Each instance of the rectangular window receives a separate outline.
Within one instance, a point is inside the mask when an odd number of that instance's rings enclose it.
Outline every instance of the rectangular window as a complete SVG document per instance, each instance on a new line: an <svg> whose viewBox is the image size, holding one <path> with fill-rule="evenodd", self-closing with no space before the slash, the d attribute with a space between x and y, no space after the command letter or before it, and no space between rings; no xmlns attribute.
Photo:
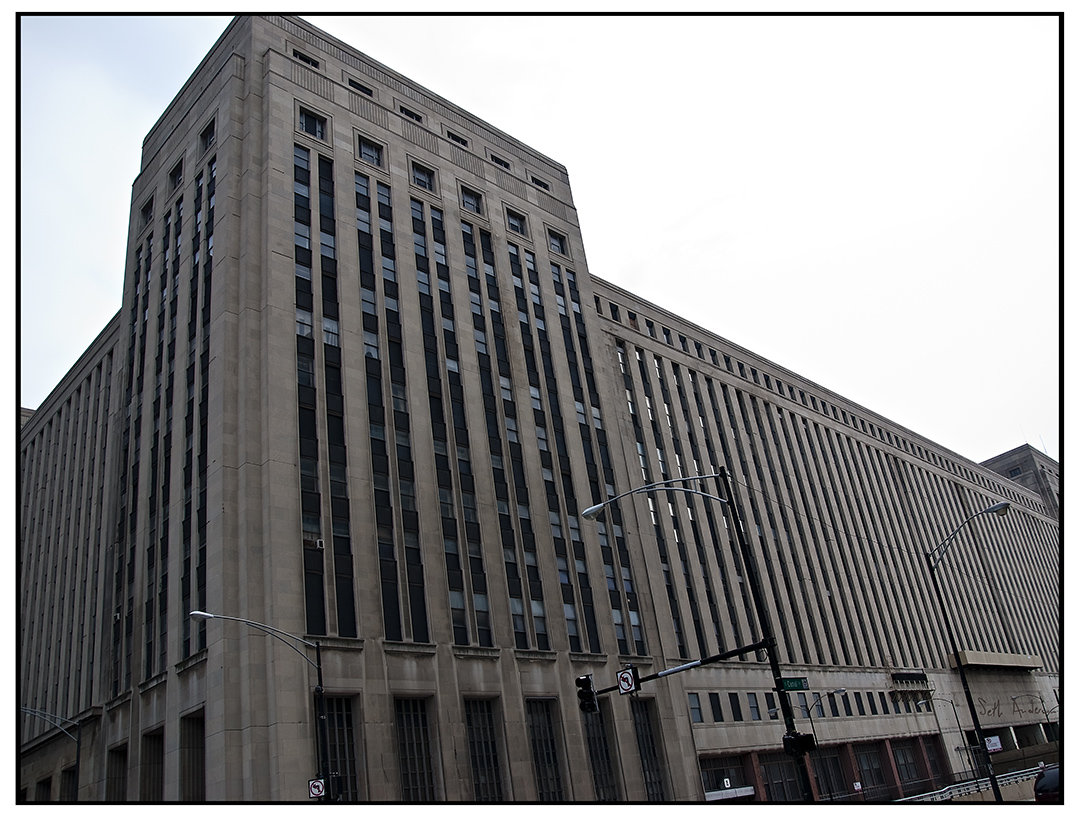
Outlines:
<svg viewBox="0 0 1080 817"><path fill-rule="evenodd" d="M861 692L856 691L854 695L856 706L857 711L859 715L866 715L866 713L862 697Z"/></svg>
<svg viewBox="0 0 1080 817"><path fill-rule="evenodd" d="M722 707L719 693L711 692L709 694L709 698L713 722L723 722L724 720Z"/></svg>
<svg viewBox="0 0 1080 817"><path fill-rule="evenodd" d="M159 802L163 800L164 790L164 733L159 729L155 732L143 735L142 742L142 754L139 765L140 771L140 802Z"/></svg>
<svg viewBox="0 0 1080 817"><path fill-rule="evenodd" d="M495 154L491 154L490 157L492 162L508 170L511 169L510 163Z"/></svg>
<svg viewBox="0 0 1080 817"><path fill-rule="evenodd" d="M206 800L205 782L206 772L204 715L200 712L180 719L180 755L179 759L180 783L180 800L187 802L201 802Z"/></svg>
<svg viewBox="0 0 1080 817"><path fill-rule="evenodd" d="M496 728L493 700L487 699L465 701L466 724L473 781L473 801L503 801L498 742L498 732Z"/></svg>
<svg viewBox="0 0 1080 817"><path fill-rule="evenodd" d="M526 218L524 215L511 210L507 210L507 226L511 231L527 236L527 227Z"/></svg>
<svg viewBox="0 0 1080 817"><path fill-rule="evenodd" d="M423 118L421 114L415 112L403 106L399 106L399 110L401 114L419 123L423 123Z"/></svg>
<svg viewBox="0 0 1080 817"><path fill-rule="evenodd" d="M373 96L373 90L365 85L351 78L347 78L348 85L354 89L370 97Z"/></svg>
<svg viewBox="0 0 1080 817"><path fill-rule="evenodd" d="M201 147L204 152L214 145L215 141L215 122L211 121L203 130L200 136L200 143Z"/></svg>
<svg viewBox="0 0 1080 817"><path fill-rule="evenodd" d="M478 214L482 214L482 199L481 194L463 187L461 191L462 195L462 209Z"/></svg>
<svg viewBox="0 0 1080 817"><path fill-rule="evenodd" d="M759 755L761 774L768 802L785 802L800 801L802 797L798 780L798 775L794 760L785 754L779 752Z"/></svg>
<svg viewBox="0 0 1080 817"><path fill-rule="evenodd" d="M751 720L759 720L761 719L759 707L756 693L751 692L747 694Z"/></svg>
<svg viewBox="0 0 1080 817"><path fill-rule="evenodd" d="M395 698L395 713L402 798L406 802L435 801L435 789L428 722L427 699L413 698Z"/></svg>
<svg viewBox="0 0 1080 817"><path fill-rule="evenodd" d="M383 150L381 145L362 136L358 137L359 153L361 160L375 166L381 167Z"/></svg>
<svg viewBox="0 0 1080 817"><path fill-rule="evenodd" d="M327 696L324 699L326 711L329 751L329 762L332 782L331 793L338 799L348 802L355 802L359 800L359 782L357 773L356 738L354 732L353 697Z"/></svg>
<svg viewBox="0 0 1080 817"><path fill-rule="evenodd" d="M699 762L699 768L701 773L703 788L706 792L730 789L741 788L746 786L745 776L740 757L700 757Z"/></svg>
<svg viewBox="0 0 1080 817"><path fill-rule="evenodd" d="M742 721L743 719L739 697L737 693L731 692L733 693L729 693L729 704L731 709L733 721Z"/></svg>
<svg viewBox="0 0 1080 817"><path fill-rule="evenodd" d="M65 802L75 802L78 798L78 782L75 774L76 770L74 766L62 770L61 774L59 800Z"/></svg>
<svg viewBox="0 0 1080 817"><path fill-rule="evenodd" d="M531 176L531 180L533 184L545 190L550 190L550 186L542 180L534 176Z"/></svg>
<svg viewBox="0 0 1080 817"><path fill-rule="evenodd" d="M567 246L566 237L553 231L549 231L549 246L550 250L562 255L567 255Z"/></svg>
<svg viewBox="0 0 1080 817"><path fill-rule="evenodd" d="M319 68L319 61L295 49L292 52L294 58L314 68Z"/></svg>
<svg viewBox="0 0 1080 817"><path fill-rule="evenodd" d="M771 720L775 720L779 718L777 703L774 694L770 692L765 692L766 707Z"/></svg>
<svg viewBox="0 0 1080 817"><path fill-rule="evenodd" d="M434 191L434 171L416 163L412 163L412 180L413 184L426 190Z"/></svg>
<svg viewBox="0 0 1080 817"><path fill-rule="evenodd" d="M313 338L313 317L310 311L299 309L296 310L296 334L302 337Z"/></svg>
<svg viewBox="0 0 1080 817"><path fill-rule="evenodd" d="M127 780L128 776L127 747L125 745L108 751L106 761L106 781L105 800L115 802L127 801Z"/></svg>
<svg viewBox="0 0 1080 817"><path fill-rule="evenodd" d="M451 131L447 130L447 135L450 140L455 142L465 147L468 147L468 140Z"/></svg>
<svg viewBox="0 0 1080 817"><path fill-rule="evenodd" d="M531 744L537 789L537 799L542 802L555 802L564 800L553 710L555 702L548 699L528 699L526 703L527 726Z"/></svg>
<svg viewBox="0 0 1080 817"><path fill-rule="evenodd" d="M688 693L688 699L690 716L692 723L704 723L699 693Z"/></svg>
<svg viewBox="0 0 1080 817"><path fill-rule="evenodd" d="M661 802L666 800L660 756L656 742L652 699L641 699L634 697L630 699L636 739L648 801Z"/></svg>
<svg viewBox="0 0 1080 817"><path fill-rule="evenodd" d="M300 108L299 115L299 129L317 139L326 141L326 125L327 119L304 108Z"/></svg>
<svg viewBox="0 0 1080 817"><path fill-rule="evenodd" d="M171 188L174 190L179 187L180 187L183 181L183 163L181 160L170 173L169 179Z"/></svg>
<svg viewBox="0 0 1080 817"><path fill-rule="evenodd" d="M618 793L613 761L610 749L607 722L609 715L605 714L606 702L600 701L598 712L584 714L585 734L593 780L595 800L599 802L614 802L618 800Z"/></svg>

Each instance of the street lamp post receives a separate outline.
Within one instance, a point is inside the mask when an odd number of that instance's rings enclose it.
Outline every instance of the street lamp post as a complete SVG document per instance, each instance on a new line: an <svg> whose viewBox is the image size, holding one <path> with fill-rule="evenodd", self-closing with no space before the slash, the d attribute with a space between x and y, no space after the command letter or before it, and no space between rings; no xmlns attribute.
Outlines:
<svg viewBox="0 0 1080 817"><path fill-rule="evenodd" d="M317 707L317 724L319 751L319 775L323 781L323 793L321 798L323 802L331 802L331 775L329 767L329 742L321 661L321 647L319 642L310 642L295 635L256 621L230 616L209 613L202 611L193 611L188 615L193 618L206 619L215 619L239 622L265 633L284 643L296 652L310 665L317 670L317 684L315 688ZM297 642L307 647L314 647L316 660L312 660L292 642Z"/></svg>
<svg viewBox="0 0 1080 817"><path fill-rule="evenodd" d="M818 744L812 711L813 707L817 706L823 697L827 695L842 694L846 692L846 688L839 688L830 692L818 693L809 705L798 704L800 710L805 712L810 722L811 728L811 732L814 737L815 746ZM770 715L776 714L780 711L778 707L774 707L767 710Z"/></svg>
<svg viewBox="0 0 1080 817"><path fill-rule="evenodd" d="M944 601L936 569L961 530L972 520L981 515L991 513L1001 516L1007 513L1010 506L1009 502L1003 501L994 504L970 516L959 526L938 546L924 554L942 619L944 621L951 651L958 671L976 736L986 767L990 783L996 802L1004 802L994 771L974 702L956 643L950 619Z"/></svg>
<svg viewBox="0 0 1080 817"><path fill-rule="evenodd" d="M81 736L82 724L81 720L74 720L40 710L25 707L21 707L22 713L42 719L59 729L68 737L74 740L76 744L76 757L74 769L75 787L75 800L78 801L79 793L81 754ZM76 732L74 736L63 724L76 724Z"/></svg>
<svg viewBox="0 0 1080 817"><path fill-rule="evenodd" d="M721 497L686 486L695 482L715 478L722 480L727 496L735 499L730 474L725 467L720 467L717 473L700 476L678 478L651 483L617 495L584 510L580 515L585 519L595 519L607 505L632 494L649 493L659 490L670 490L697 495L723 503L730 512L742 559L749 574L751 593L761 632L760 643L764 645L786 729L785 738L791 737L793 746L798 733L795 725L793 709L784 686L776 649L777 644L761 588L755 559L744 534L741 515L735 503ZM798 759L802 761L795 764L798 771L803 799L808 802L815 801L809 773L803 753Z"/></svg>
<svg viewBox="0 0 1080 817"><path fill-rule="evenodd" d="M943 697L935 697L932 701L927 699L916 702L916 708L922 704L926 704L928 709L934 712L936 720L937 718L937 713L933 706L933 701L942 701L949 704L953 709L959 735L963 745L956 749L964 749L968 756L968 762L971 767L971 771L973 778L975 775L975 769L974 760L970 757L971 749L960 723L957 708L955 704L951 699ZM965 768L965 775L968 770Z"/></svg>

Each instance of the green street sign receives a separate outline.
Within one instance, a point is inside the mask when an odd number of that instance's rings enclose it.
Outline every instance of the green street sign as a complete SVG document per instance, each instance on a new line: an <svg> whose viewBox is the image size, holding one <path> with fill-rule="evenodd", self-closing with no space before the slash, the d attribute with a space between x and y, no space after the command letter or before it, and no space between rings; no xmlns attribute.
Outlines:
<svg viewBox="0 0 1080 817"><path fill-rule="evenodd" d="M782 689L785 691L803 691L809 689L808 679L805 677L801 677L797 678L782 678Z"/></svg>

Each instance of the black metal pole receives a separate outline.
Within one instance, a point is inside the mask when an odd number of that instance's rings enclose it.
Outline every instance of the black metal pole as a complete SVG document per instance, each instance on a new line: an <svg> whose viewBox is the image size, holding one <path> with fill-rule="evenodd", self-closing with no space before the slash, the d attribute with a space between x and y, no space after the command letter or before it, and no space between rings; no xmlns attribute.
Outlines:
<svg viewBox="0 0 1080 817"><path fill-rule="evenodd" d="M331 777L329 767L329 749L328 726L325 705L325 698L321 660L321 647L319 642L315 642L317 678L317 685L315 690L317 703L318 738L320 750L319 773L323 780L323 794L321 798L323 802L331 802Z"/></svg>
<svg viewBox="0 0 1080 817"><path fill-rule="evenodd" d="M785 689L776 650L776 639L772 631L770 617L764 599L755 559L744 534L741 515L728 470L722 466L718 474L723 478L736 536L745 567L749 574L751 591L763 640L768 645L765 649L767 655L787 734L792 735L798 734L795 724L793 710ZM800 785L804 801L816 802L805 755L795 763L800 777Z"/></svg>
<svg viewBox="0 0 1080 817"><path fill-rule="evenodd" d="M960 657L936 572L935 562L932 552L925 553L926 561L931 577L936 599L944 622L951 652L959 674L972 721L981 757L986 767L992 791L997 802L1004 802L993 768L992 763L978 716L977 711Z"/></svg>

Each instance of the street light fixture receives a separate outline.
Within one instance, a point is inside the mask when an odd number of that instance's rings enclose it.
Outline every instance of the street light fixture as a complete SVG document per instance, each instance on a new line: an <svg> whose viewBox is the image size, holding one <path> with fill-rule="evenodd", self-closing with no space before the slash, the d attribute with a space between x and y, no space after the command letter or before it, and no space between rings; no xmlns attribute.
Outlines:
<svg viewBox="0 0 1080 817"><path fill-rule="evenodd" d="M957 708L955 704L951 699L944 697L936 697L932 700L926 699L916 702L916 708L925 703L928 709L934 712L936 720L937 718L936 709L932 708L933 701L942 701L949 704L953 709L959 735L963 745L962 747L955 747L958 749L962 748L966 750L971 767L971 771L973 778L975 775L975 769L974 760L970 757L971 749L964 732L960 724ZM965 767L965 774L968 772Z"/></svg>
<svg viewBox="0 0 1080 817"><path fill-rule="evenodd" d="M949 548L955 541L958 534L967 524L980 515L989 514L1001 516L1008 512L1011 503L1002 500L972 515L959 526L938 546L924 553L927 566L930 573L941 616L945 624L951 650L965 695L980 751L984 758L992 791L997 802L1004 802L994 771L974 702L956 643L952 627L944 601L936 570Z"/></svg>
<svg viewBox="0 0 1080 817"><path fill-rule="evenodd" d="M677 478L650 483L614 496L581 512L580 517L592 521L609 505L626 496L663 490L677 491L700 496L723 503L731 513L733 525L743 561L749 574L751 593L761 632L760 642L768 658L786 729L785 748L791 745L793 754L802 761L795 764L800 778L800 784L804 800L811 803L815 800L800 736L796 729L792 707L784 686L776 649L777 644L760 584L756 561L744 533L741 515L735 502L689 486L696 482L715 478L723 482L728 497L734 498L734 491L729 473L725 467L721 467L717 473L699 476Z"/></svg>
<svg viewBox="0 0 1080 817"><path fill-rule="evenodd" d="M238 622L263 632L286 644L304 659L310 665L317 670L317 683L315 690L317 705L317 725L319 748L319 775L323 781L323 794L321 799L325 802L331 802L331 774L329 768L329 742L321 661L321 647L319 642L311 642L287 632L256 621L231 616L216 614L197 610L189 613L189 617L199 619L215 619ZM306 654L297 647L296 643L315 648L316 661L312 661Z"/></svg>
<svg viewBox="0 0 1080 817"><path fill-rule="evenodd" d="M844 694L847 688L839 688L828 692L818 693L809 705L797 704L801 710L805 712L810 722L812 734L814 738L815 745L819 744L816 737L816 729L814 725L812 710L826 696L838 694ZM777 713L779 709L774 707L767 710L770 715Z"/></svg>

